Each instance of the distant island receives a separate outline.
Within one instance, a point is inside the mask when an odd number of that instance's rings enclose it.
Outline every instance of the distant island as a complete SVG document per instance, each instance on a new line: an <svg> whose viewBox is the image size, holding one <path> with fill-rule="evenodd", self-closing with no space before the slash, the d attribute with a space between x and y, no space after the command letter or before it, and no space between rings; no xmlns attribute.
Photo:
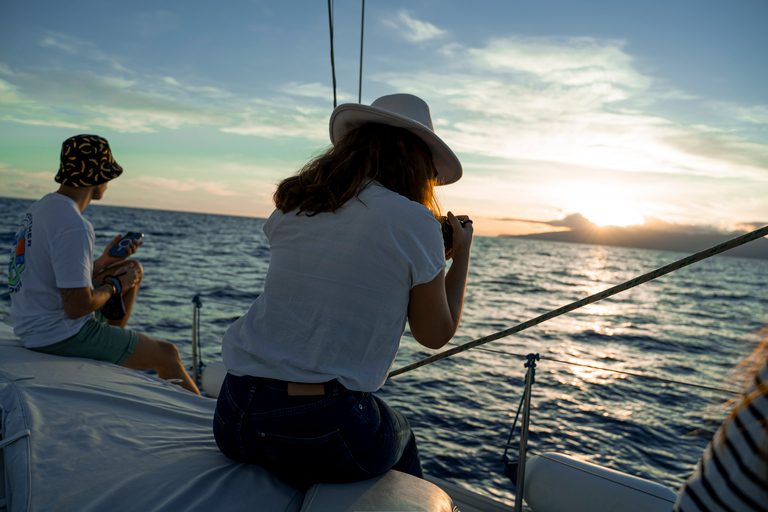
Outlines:
<svg viewBox="0 0 768 512"><path fill-rule="evenodd" d="M670 251L685 253L694 253L719 244L746 233L748 231L718 232L705 230L691 226L688 231L681 226L671 225L657 221L647 225L621 227L609 226L599 227L578 214L573 214L560 221L542 222L529 222L571 229L521 235L498 235L505 237L612 246ZM763 259L768 259L768 239L762 238L722 253L726 256ZM750 223L753 229L758 229L768 223ZM504 219L525 222L521 219Z"/></svg>

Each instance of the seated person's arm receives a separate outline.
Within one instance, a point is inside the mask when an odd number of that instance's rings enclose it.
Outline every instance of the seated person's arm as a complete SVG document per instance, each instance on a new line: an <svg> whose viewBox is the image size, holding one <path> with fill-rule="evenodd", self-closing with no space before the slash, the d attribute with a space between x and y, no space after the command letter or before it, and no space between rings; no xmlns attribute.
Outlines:
<svg viewBox="0 0 768 512"><path fill-rule="evenodd" d="M448 254L452 257L453 262L448 272L440 272L431 282L415 286L411 289L408 310L408 321L412 335L419 343L428 348L437 349L442 348L453 336L458 328L463 306L469 264L470 248L473 233L471 225L466 229L462 229L455 217L451 215L454 226L454 247Z"/></svg>
<svg viewBox="0 0 768 512"><path fill-rule="evenodd" d="M73 319L77 319L94 312L100 308L110 299L113 294L113 290L111 286L105 284L95 289L86 287L78 288L59 288L62 297L63 307L68 318ZM121 269L121 274L112 276L120 281L121 291L125 292L140 282L140 267L127 265Z"/></svg>
<svg viewBox="0 0 768 512"><path fill-rule="evenodd" d="M408 320L411 333L418 342L427 348L438 349L444 346L454 335L458 327L460 312L459 307L459 315L455 316L451 310L446 293L444 272L440 272L431 282L415 286L411 291L408 309Z"/></svg>
<svg viewBox="0 0 768 512"><path fill-rule="evenodd" d="M103 306L113 294L112 288L107 285L103 285L96 289L92 289L87 287L79 288L59 288L62 299L63 307L68 318L73 319L77 319L94 312Z"/></svg>

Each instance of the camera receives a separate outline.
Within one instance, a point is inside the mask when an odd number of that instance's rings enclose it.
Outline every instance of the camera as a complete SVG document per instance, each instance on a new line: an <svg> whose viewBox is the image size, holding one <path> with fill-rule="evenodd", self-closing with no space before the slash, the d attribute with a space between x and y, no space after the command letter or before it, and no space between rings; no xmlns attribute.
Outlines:
<svg viewBox="0 0 768 512"><path fill-rule="evenodd" d="M449 220L446 216L441 216L439 219L441 226L444 244L444 247L446 250L452 248L453 233L453 229L451 224ZM465 225L465 222L460 220L461 227Z"/></svg>

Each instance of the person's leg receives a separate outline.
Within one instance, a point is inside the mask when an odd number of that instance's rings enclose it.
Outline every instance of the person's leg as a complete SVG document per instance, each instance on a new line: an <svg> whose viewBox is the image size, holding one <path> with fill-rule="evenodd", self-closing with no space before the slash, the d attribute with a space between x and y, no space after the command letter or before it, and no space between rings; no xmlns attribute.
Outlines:
<svg viewBox="0 0 768 512"><path fill-rule="evenodd" d="M385 453L390 452L396 455L397 462L391 468L423 479L423 471L421 465L419 452L416 443L416 439L407 419L403 414L389 406L386 402L373 394L371 406L377 407L380 420L377 442L371 446L376 446Z"/></svg>
<svg viewBox="0 0 768 512"><path fill-rule="evenodd" d="M157 372L158 376L163 380L176 379L181 380L181 387L199 395L199 390L183 366L177 347L172 343L158 340L142 334L138 334L138 342L131 356L120 365L134 369L151 369Z"/></svg>
<svg viewBox="0 0 768 512"><path fill-rule="evenodd" d="M126 314L122 319L116 320L106 320L109 325L124 327L126 326L129 318L144 274L142 264L136 260L127 259L111 266L105 269L93 278L96 282L100 283L105 276L110 275L114 276L121 273L121 268L125 266L139 267L141 271L141 277L138 283L129 289L122 292L123 303Z"/></svg>

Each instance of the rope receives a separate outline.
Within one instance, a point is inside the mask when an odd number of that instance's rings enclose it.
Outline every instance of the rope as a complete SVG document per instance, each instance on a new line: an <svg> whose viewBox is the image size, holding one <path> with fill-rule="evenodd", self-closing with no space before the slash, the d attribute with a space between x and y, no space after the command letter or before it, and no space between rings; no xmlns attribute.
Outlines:
<svg viewBox="0 0 768 512"><path fill-rule="evenodd" d="M332 74L333 88L334 108L336 108L337 104L336 88L335 65L334 57L333 36L333 21L331 0L328 0L329 27L330 35L330 51Z"/></svg>
<svg viewBox="0 0 768 512"><path fill-rule="evenodd" d="M626 282L554 310L511 328L467 343L440 353L394 371L389 374L389 379L396 376L446 358L473 348L519 332L571 311L611 296L712 256L716 255L759 238L768 234L768 225L764 227L682 259Z"/></svg>
<svg viewBox="0 0 768 512"><path fill-rule="evenodd" d="M360 57L359 89L358 103L361 103L362 77L363 75L363 44L364 28L365 6L365 0L362 0L361 32Z"/></svg>

